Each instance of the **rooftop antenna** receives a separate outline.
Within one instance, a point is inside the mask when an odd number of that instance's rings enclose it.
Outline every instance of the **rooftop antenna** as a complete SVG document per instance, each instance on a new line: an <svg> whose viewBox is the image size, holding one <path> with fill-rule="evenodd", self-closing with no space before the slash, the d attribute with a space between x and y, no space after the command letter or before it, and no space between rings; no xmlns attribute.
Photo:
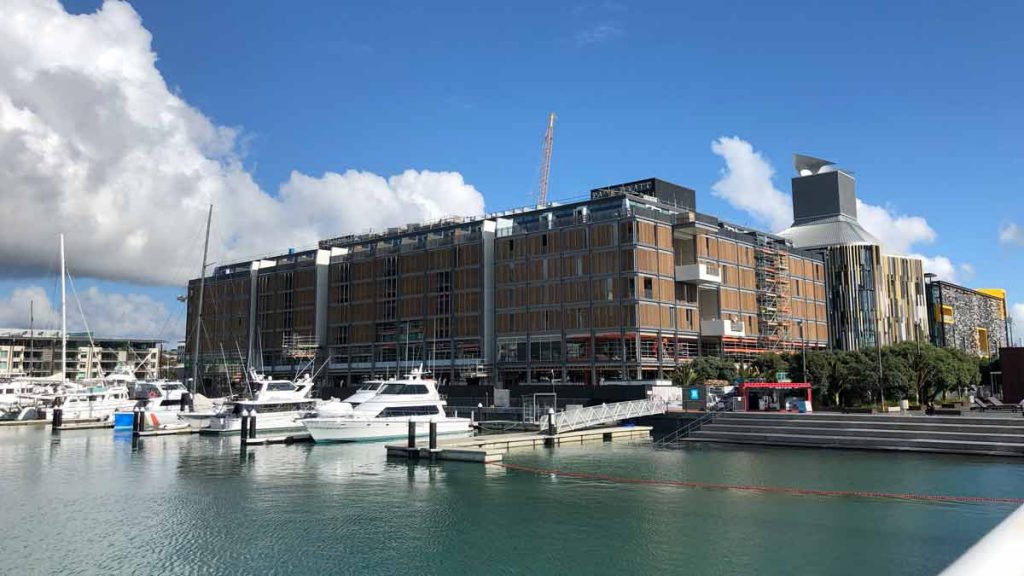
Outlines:
<svg viewBox="0 0 1024 576"><path fill-rule="evenodd" d="M549 113L549 122L547 130L545 134L542 159L540 170L538 193L538 206L541 207L547 204L548 189L553 143L553 136L555 117L555 113Z"/></svg>

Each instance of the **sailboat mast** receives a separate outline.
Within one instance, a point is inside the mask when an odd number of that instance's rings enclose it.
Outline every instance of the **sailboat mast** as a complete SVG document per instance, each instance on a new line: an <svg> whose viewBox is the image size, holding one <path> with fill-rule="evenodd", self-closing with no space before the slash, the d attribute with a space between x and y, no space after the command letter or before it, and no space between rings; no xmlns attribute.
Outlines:
<svg viewBox="0 0 1024 576"><path fill-rule="evenodd" d="M197 301L197 309L194 336L193 359L192 357L193 367L192 394L196 394L198 383L200 345L201 337L201 321L205 283L205 274L207 263L208 249L213 206L212 203L209 208L206 229L199 289Z"/></svg>
<svg viewBox="0 0 1024 576"><path fill-rule="evenodd" d="M60 233L60 251L61 285L61 307L62 321L61 338L62 342L61 367L61 382L66 384L67 378L66 366L67 362L67 334L66 311L66 270L64 240L64 235Z"/></svg>

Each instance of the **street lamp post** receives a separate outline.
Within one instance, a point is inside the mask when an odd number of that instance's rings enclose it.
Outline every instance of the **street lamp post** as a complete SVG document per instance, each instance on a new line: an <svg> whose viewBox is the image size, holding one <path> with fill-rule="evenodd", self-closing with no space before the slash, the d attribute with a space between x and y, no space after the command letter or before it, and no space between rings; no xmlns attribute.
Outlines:
<svg viewBox="0 0 1024 576"><path fill-rule="evenodd" d="M881 332L878 320L876 316L876 332L875 334L876 346L878 357L878 366L880 397L881 406L883 411L885 411L884 384L883 379L883 369L881 343Z"/></svg>
<svg viewBox="0 0 1024 576"><path fill-rule="evenodd" d="M806 364L806 344L803 326L804 326L803 319L798 319L797 324L799 328L801 348L802 364L802 375L804 382L808 382Z"/></svg>

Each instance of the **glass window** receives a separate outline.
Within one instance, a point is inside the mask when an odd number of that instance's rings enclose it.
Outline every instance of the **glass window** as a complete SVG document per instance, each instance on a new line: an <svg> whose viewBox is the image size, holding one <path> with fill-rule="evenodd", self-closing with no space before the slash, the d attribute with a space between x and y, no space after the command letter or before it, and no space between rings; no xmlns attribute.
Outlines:
<svg viewBox="0 0 1024 576"><path fill-rule="evenodd" d="M268 383L267 388L268 391L295 391L295 386L288 382L281 381L277 382L272 382Z"/></svg>
<svg viewBox="0 0 1024 576"><path fill-rule="evenodd" d="M405 384L387 384L381 392L383 394L401 395L424 394L428 393L425 385Z"/></svg>
<svg viewBox="0 0 1024 576"><path fill-rule="evenodd" d="M396 417L423 416L438 415L443 414L439 406L433 405L415 406L393 407L387 407L378 414L377 418Z"/></svg>

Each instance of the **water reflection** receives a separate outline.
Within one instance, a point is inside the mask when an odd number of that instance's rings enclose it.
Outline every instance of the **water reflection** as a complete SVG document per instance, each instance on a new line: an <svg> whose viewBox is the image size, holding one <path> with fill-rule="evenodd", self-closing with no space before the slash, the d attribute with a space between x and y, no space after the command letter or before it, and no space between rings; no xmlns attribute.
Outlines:
<svg viewBox="0 0 1024 576"><path fill-rule="evenodd" d="M223 573L279 571L285 573L406 573L515 572L882 573L898 565L902 573L934 573L1009 512L1010 507L809 497L638 485L550 476L466 463L434 463L386 459L383 444L239 446L238 437L176 436L138 438L97 430L51 435L48 430L0 430L0 505L5 526L18 526L0 539L0 558L17 558L25 573ZM1024 472L1016 461L810 450L752 450L739 448L654 451L645 445L599 444L515 452L506 459L529 466L630 477L838 489L902 491L1020 497ZM61 554L53 554L53 542L60 542Z"/></svg>

